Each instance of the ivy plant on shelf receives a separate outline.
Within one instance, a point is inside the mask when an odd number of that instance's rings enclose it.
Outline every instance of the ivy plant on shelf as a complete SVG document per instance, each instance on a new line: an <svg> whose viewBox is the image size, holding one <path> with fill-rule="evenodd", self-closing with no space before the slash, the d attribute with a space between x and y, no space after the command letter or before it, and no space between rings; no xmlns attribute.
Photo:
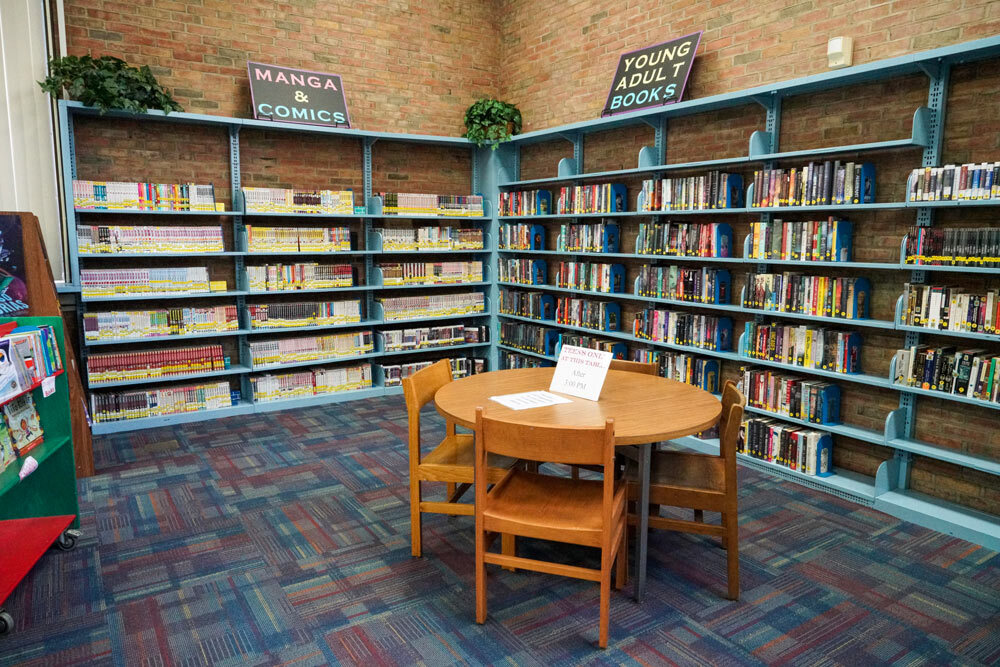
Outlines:
<svg viewBox="0 0 1000 667"><path fill-rule="evenodd" d="M58 99L65 91L71 99L96 108L103 114L112 109L143 113L152 108L167 112L184 110L157 81L148 66L132 67L122 60L111 56L104 56L95 59L90 56L68 56L49 60L49 75L39 84L44 91Z"/></svg>
<svg viewBox="0 0 1000 667"><path fill-rule="evenodd" d="M520 133L522 126L522 118L521 113L517 107L508 103L491 98L481 98L469 107L465 114L464 120L467 131L465 137L476 142L478 146L485 146L488 142L494 151L500 143L510 140L513 135Z"/></svg>

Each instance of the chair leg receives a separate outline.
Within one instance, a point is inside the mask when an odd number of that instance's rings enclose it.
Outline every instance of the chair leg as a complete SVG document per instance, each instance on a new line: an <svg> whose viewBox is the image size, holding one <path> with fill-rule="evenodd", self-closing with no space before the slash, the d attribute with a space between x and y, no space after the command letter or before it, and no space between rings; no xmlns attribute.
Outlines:
<svg viewBox="0 0 1000 667"><path fill-rule="evenodd" d="M574 465L575 466L571 466L571 478L575 480L579 479L580 477L580 472L579 467Z"/></svg>
<svg viewBox="0 0 1000 667"><path fill-rule="evenodd" d="M421 481L411 478L410 485L411 525L411 552L413 557L420 557L422 554L422 525L420 508L421 498Z"/></svg>
<svg viewBox="0 0 1000 667"><path fill-rule="evenodd" d="M721 515L721 524L723 528L723 534L721 538L720 542L718 546L724 549L728 549L727 530L728 522L727 517L727 513L723 512Z"/></svg>
<svg viewBox="0 0 1000 667"><path fill-rule="evenodd" d="M456 484L452 482L448 482L446 485L446 502L451 500L454 495L456 487Z"/></svg>
<svg viewBox="0 0 1000 667"><path fill-rule="evenodd" d="M622 536L618 550L617 557L617 564L615 576L615 590L621 590L627 581L628 554L627 547L627 542L628 528L626 524L626 528L622 532Z"/></svg>
<svg viewBox="0 0 1000 667"><path fill-rule="evenodd" d="M486 585L485 540L485 533L477 524L475 539L475 575L476 597L476 622L480 624L485 623L487 614Z"/></svg>
<svg viewBox="0 0 1000 667"><path fill-rule="evenodd" d="M704 521L703 510L695 509L694 512L694 519L696 522L703 523Z"/></svg>
<svg viewBox="0 0 1000 667"><path fill-rule="evenodd" d="M504 533L501 536L501 552L505 555L516 556L516 535ZM516 568L508 566L504 566L504 569L512 572L516 572Z"/></svg>
<svg viewBox="0 0 1000 667"><path fill-rule="evenodd" d="M600 609L599 632L599 647L603 649L607 647L608 637L609 617L611 566L612 566L611 555L613 552L612 547L608 546L602 549L602 560L600 586Z"/></svg>
<svg viewBox="0 0 1000 667"><path fill-rule="evenodd" d="M738 518L734 515L728 517L726 524L727 566L728 570L727 574L728 584L728 598L732 600L738 600L740 591L739 575Z"/></svg>

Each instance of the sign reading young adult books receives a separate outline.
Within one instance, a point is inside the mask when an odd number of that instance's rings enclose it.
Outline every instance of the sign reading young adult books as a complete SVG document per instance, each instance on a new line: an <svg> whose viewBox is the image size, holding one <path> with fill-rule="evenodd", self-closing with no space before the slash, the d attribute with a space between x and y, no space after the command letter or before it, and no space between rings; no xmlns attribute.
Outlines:
<svg viewBox="0 0 1000 667"><path fill-rule="evenodd" d="M621 55L602 115L611 115L681 101L684 92L702 32L699 32Z"/></svg>
<svg viewBox="0 0 1000 667"><path fill-rule="evenodd" d="M613 356L610 352L567 345L563 344L550 386L549 391L567 394L594 401L598 400Z"/></svg>
<svg viewBox="0 0 1000 667"><path fill-rule="evenodd" d="M248 62L248 69L254 118L284 122L331 126L351 127L341 77L337 75L257 63Z"/></svg>

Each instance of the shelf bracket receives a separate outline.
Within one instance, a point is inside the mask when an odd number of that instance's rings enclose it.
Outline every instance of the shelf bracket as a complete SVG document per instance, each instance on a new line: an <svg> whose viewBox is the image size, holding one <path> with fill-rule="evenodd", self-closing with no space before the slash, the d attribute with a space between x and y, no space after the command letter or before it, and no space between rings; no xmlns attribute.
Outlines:
<svg viewBox="0 0 1000 667"><path fill-rule="evenodd" d="M768 94L756 95L751 96L751 99L756 102L766 110L770 110L775 101L780 99L777 91L772 91Z"/></svg>
<svg viewBox="0 0 1000 667"><path fill-rule="evenodd" d="M918 68L928 76L932 80L940 78L942 70L945 66L942 59L939 58L935 61L925 61L917 64Z"/></svg>
<svg viewBox="0 0 1000 667"><path fill-rule="evenodd" d="M657 131L659 127L659 122L651 120L646 116L639 118L642 122Z"/></svg>

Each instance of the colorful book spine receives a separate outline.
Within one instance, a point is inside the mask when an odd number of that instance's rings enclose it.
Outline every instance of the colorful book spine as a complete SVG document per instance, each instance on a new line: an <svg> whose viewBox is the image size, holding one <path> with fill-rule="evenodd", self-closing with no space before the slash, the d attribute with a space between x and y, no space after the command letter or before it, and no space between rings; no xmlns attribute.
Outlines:
<svg viewBox="0 0 1000 667"><path fill-rule="evenodd" d="M190 334L234 331L239 328L237 306L231 305L210 307L188 307L150 310L92 312L83 313L83 327L85 340L89 342L173 336Z"/></svg>
<svg viewBox="0 0 1000 667"><path fill-rule="evenodd" d="M237 405L240 399L238 391L231 390L229 382L218 382L192 385L163 387L150 390L115 392L95 392L90 395L90 411L95 423L101 423L164 416L219 409Z"/></svg>
<svg viewBox="0 0 1000 667"><path fill-rule="evenodd" d="M149 350L145 350L114 353L92 354L87 357L87 369L90 385L123 381L141 380L222 370L228 368L229 364L221 345L204 345L206 346Z"/></svg>
<svg viewBox="0 0 1000 667"><path fill-rule="evenodd" d="M389 264L380 264L384 286L419 285L456 284L471 282L481 282L483 278L483 261L451 261L449 262L409 262Z"/></svg>
<svg viewBox="0 0 1000 667"><path fill-rule="evenodd" d="M85 210L123 210L146 211L217 211L213 184L160 184L144 182L111 182L80 180L73 180L74 208Z"/></svg>
<svg viewBox="0 0 1000 667"><path fill-rule="evenodd" d="M80 255L110 254L124 253L137 254L196 253L215 253L225 251L221 227L201 226L130 226L78 225L77 230L77 246Z"/></svg>
<svg viewBox="0 0 1000 667"><path fill-rule="evenodd" d="M249 304L247 308L250 316L251 329L287 329L312 326L339 325L361 322L363 309L359 300L341 301Z"/></svg>
<svg viewBox="0 0 1000 667"><path fill-rule="evenodd" d="M352 247L350 229L346 227L319 227L309 228L260 226L246 225L247 250L252 253L289 252L333 253L351 251Z"/></svg>
<svg viewBox="0 0 1000 667"><path fill-rule="evenodd" d="M479 195L447 195L408 193L394 193L383 192L375 194L382 199L382 215L415 216L476 217L484 216L483 197Z"/></svg>
<svg viewBox="0 0 1000 667"><path fill-rule="evenodd" d="M328 289L354 286L354 270L352 265L346 264L331 265L315 263L297 263L293 264L271 264L259 266L246 266L247 283L250 290L255 292L272 291L289 291L311 289Z"/></svg>
<svg viewBox="0 0 1000 667"><path fill-rule="evenodd" d="M388 297L380 300L385 321L392 321L480 313L485 312L485 296L480 292L460 294L424 295L400 297Z"/></svg>
<svg viewBox="0 0 1000 667"><path fill-rule="evenodd" d="M778 220L771 222L752 222L747 257L756 259L772 260L849 262L852 258L853 234L853 225L848 221L831 217L825 220L797 222L785 222Z"/></svg>
<svg viewBox="0 0 1000 667"><path fill-rule="evenodd" d="M336 191L332 190L312 190L277 188L244 187L242 191L245 211L249 213L295 213L349 215L354 213L353 191L349 190Z"/></svg>
<svg viewBox="0 0 1000 667"><path fill-rule="evenodd" d="M342 392L372 388L372 369L370 364L311 369L287 373L274 373L251 376L250 380L254 402L267 402L326 395Z"/></svg>
<svg viewBox="0 0 1000 667"><path fill-rule="evenodd" d="M88 269L80 271L82 297L99 297L123 295L149 295L197 293L215 291L216 283L209 280L207 267L182 267L177 268L97 269ZM222 281L219 286L224 290L226 285Z"/></svg>
<svg viewBox="0 0 1000 667"><path fill-rule="evenodd" d="M255 341L249 342L250 362L254 370L284 364L315 361L320 362L331 361L374 352L374 337L371 330L314 336Z"/></svg>
<svg viewBox="0 0 1000 667"><path fill-rule="evenodd" d="M707 223L673 222L639 222L635 248L635 253L657 255L728 258L733 256L733 231L731 226L725 223Z"/></svg>

